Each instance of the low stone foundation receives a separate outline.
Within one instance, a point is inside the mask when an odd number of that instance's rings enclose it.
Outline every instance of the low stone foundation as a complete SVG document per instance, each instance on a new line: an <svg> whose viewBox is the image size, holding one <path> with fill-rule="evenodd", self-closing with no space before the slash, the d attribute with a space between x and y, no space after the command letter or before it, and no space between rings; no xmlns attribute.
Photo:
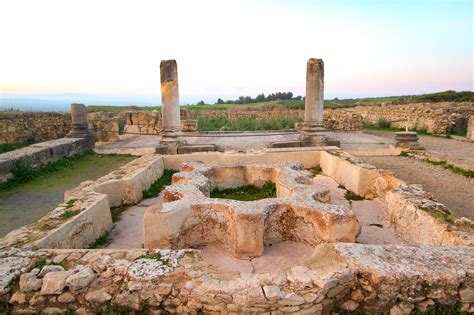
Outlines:
<svg viewBox="0 0 474 315"><path fill-rule="evenodd" d="M93 250L42 250L33 252L14 250L0 252L0 310L10 304L14 313L36 313L40 311L50 314L74 310L79 314L114 311L158 314L162 312L195 314L220 312L234 314L276 312L296 312L300 314L320 314L341 309L349 311L363 310L406 314L415 308L423 312L436 303L445 305L460 304L465 311L474 312L474 252L468 247L445 248L340 243L319 245L309 260L287 269L275 269L267 272L251 273L235 273L216 269L200 257L199 251Z"/></svg>
<svg viewBox="0 0 474 315"><path fill-rule="evenodd" d="M11 175L11 171L15 168L18 163L26 164L34 168L41 167L52 161L60 160L60 159L90 150L94 147L94 140L92 136L87 138L63 138L39 143L12 151L0 154L0 182L7 179Z"/></svg>

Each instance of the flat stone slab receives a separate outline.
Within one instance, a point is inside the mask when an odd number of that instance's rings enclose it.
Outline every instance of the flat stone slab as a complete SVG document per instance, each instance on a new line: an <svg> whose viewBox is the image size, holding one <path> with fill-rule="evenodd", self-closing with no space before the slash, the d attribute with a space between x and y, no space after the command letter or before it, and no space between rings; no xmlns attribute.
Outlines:
<svg viewBox="0 0 474 315"><path fill-rule="evenodd" d="M216 151L216 146L212 144L196 144L194 145L189 145L179 146L178 149L178 154L185 154L197 152L201 152Z"/></svg>

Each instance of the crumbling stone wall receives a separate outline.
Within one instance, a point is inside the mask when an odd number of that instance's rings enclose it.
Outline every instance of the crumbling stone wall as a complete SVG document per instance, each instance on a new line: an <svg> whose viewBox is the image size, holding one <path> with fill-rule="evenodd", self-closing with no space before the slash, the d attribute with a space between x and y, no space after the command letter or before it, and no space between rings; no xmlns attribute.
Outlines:
<svg viewBox="0 0 474 315"><path fill-rule="evenodd" d="M12 308L13 313L35 313L58 314L74 309L78 314L99 313L134 312L147 314L176 313L180 314L243 313L261 314L269 313L327 314L341 309L350 312L367 310L393 314L409 314L414 308L424 313L435 304L451 305L459 303L463 311L474 312L474 298L472 269L474 260L473 251L466 247L442 247L379 245L337 243L318 246L310 259L292 267L262 272L238 273L216 268L202 258L198 250L167 250L147 251L143 249L127 250L50 250L26 251L13 248L0 253L0 312Z"/></svg>
<svg viewBox="0 0 474 315"><path fill-rule="evenodd" d="M0 111L0 144L7 143L12 144L25 142L29 139L34 138L34 140L38 142L51 140L61 138L69 131L71 123L71 117L69 113L37 112L7 111Z"/></svg>
<svg viewBox="0 0 474 315"><path fill-rule="evenodd" d="M426 130L431 133L440 134L454 131L457 121L461 118L467 119L469 116L474 114L474 103L470 102L457 103L453 102L444 102L442 103L423 103L399 105L363 106L346 109L350 112L356 113L362 117L364 123L371 124L376 124L380 118L384 118L391 122L391 127L404 128L408 122L408 129Z"/></svg>

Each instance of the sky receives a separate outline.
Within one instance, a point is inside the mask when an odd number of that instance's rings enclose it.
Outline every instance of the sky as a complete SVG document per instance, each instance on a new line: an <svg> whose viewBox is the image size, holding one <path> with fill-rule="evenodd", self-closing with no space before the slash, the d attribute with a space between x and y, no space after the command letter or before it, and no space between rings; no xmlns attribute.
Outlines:
<svg viewBox="0 0 474 315"><path fill-rule="evenodd" d="M0 0L0 98L27 98L61 100L91 104L161 104L159 65L162 59L177 59L181 104L187 104L202 100L213 103L217 98L234 99L241 95L255 96L261 92L291 91L296 95L304 95L307 58L323 58L325 65L325 98L342 98L417 94L447 90L473 90L474 57L473 52L473 1L469 0L311 0L272 1L202 0L147 1L93 0L70 1L66 0Z"/></svg>

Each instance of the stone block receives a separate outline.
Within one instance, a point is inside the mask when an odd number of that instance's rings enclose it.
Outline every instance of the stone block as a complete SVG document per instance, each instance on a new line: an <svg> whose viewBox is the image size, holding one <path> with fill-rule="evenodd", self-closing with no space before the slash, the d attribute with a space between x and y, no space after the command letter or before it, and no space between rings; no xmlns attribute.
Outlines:
<svg viewBox="0 0 474 315"><path fill-rule="evenodd" d="M197 152L203 152L216 151L216 146L213 144L197 144L193 145L189 145L179 146L177 149L177 153L180 154L187 154Z"/></svg>

